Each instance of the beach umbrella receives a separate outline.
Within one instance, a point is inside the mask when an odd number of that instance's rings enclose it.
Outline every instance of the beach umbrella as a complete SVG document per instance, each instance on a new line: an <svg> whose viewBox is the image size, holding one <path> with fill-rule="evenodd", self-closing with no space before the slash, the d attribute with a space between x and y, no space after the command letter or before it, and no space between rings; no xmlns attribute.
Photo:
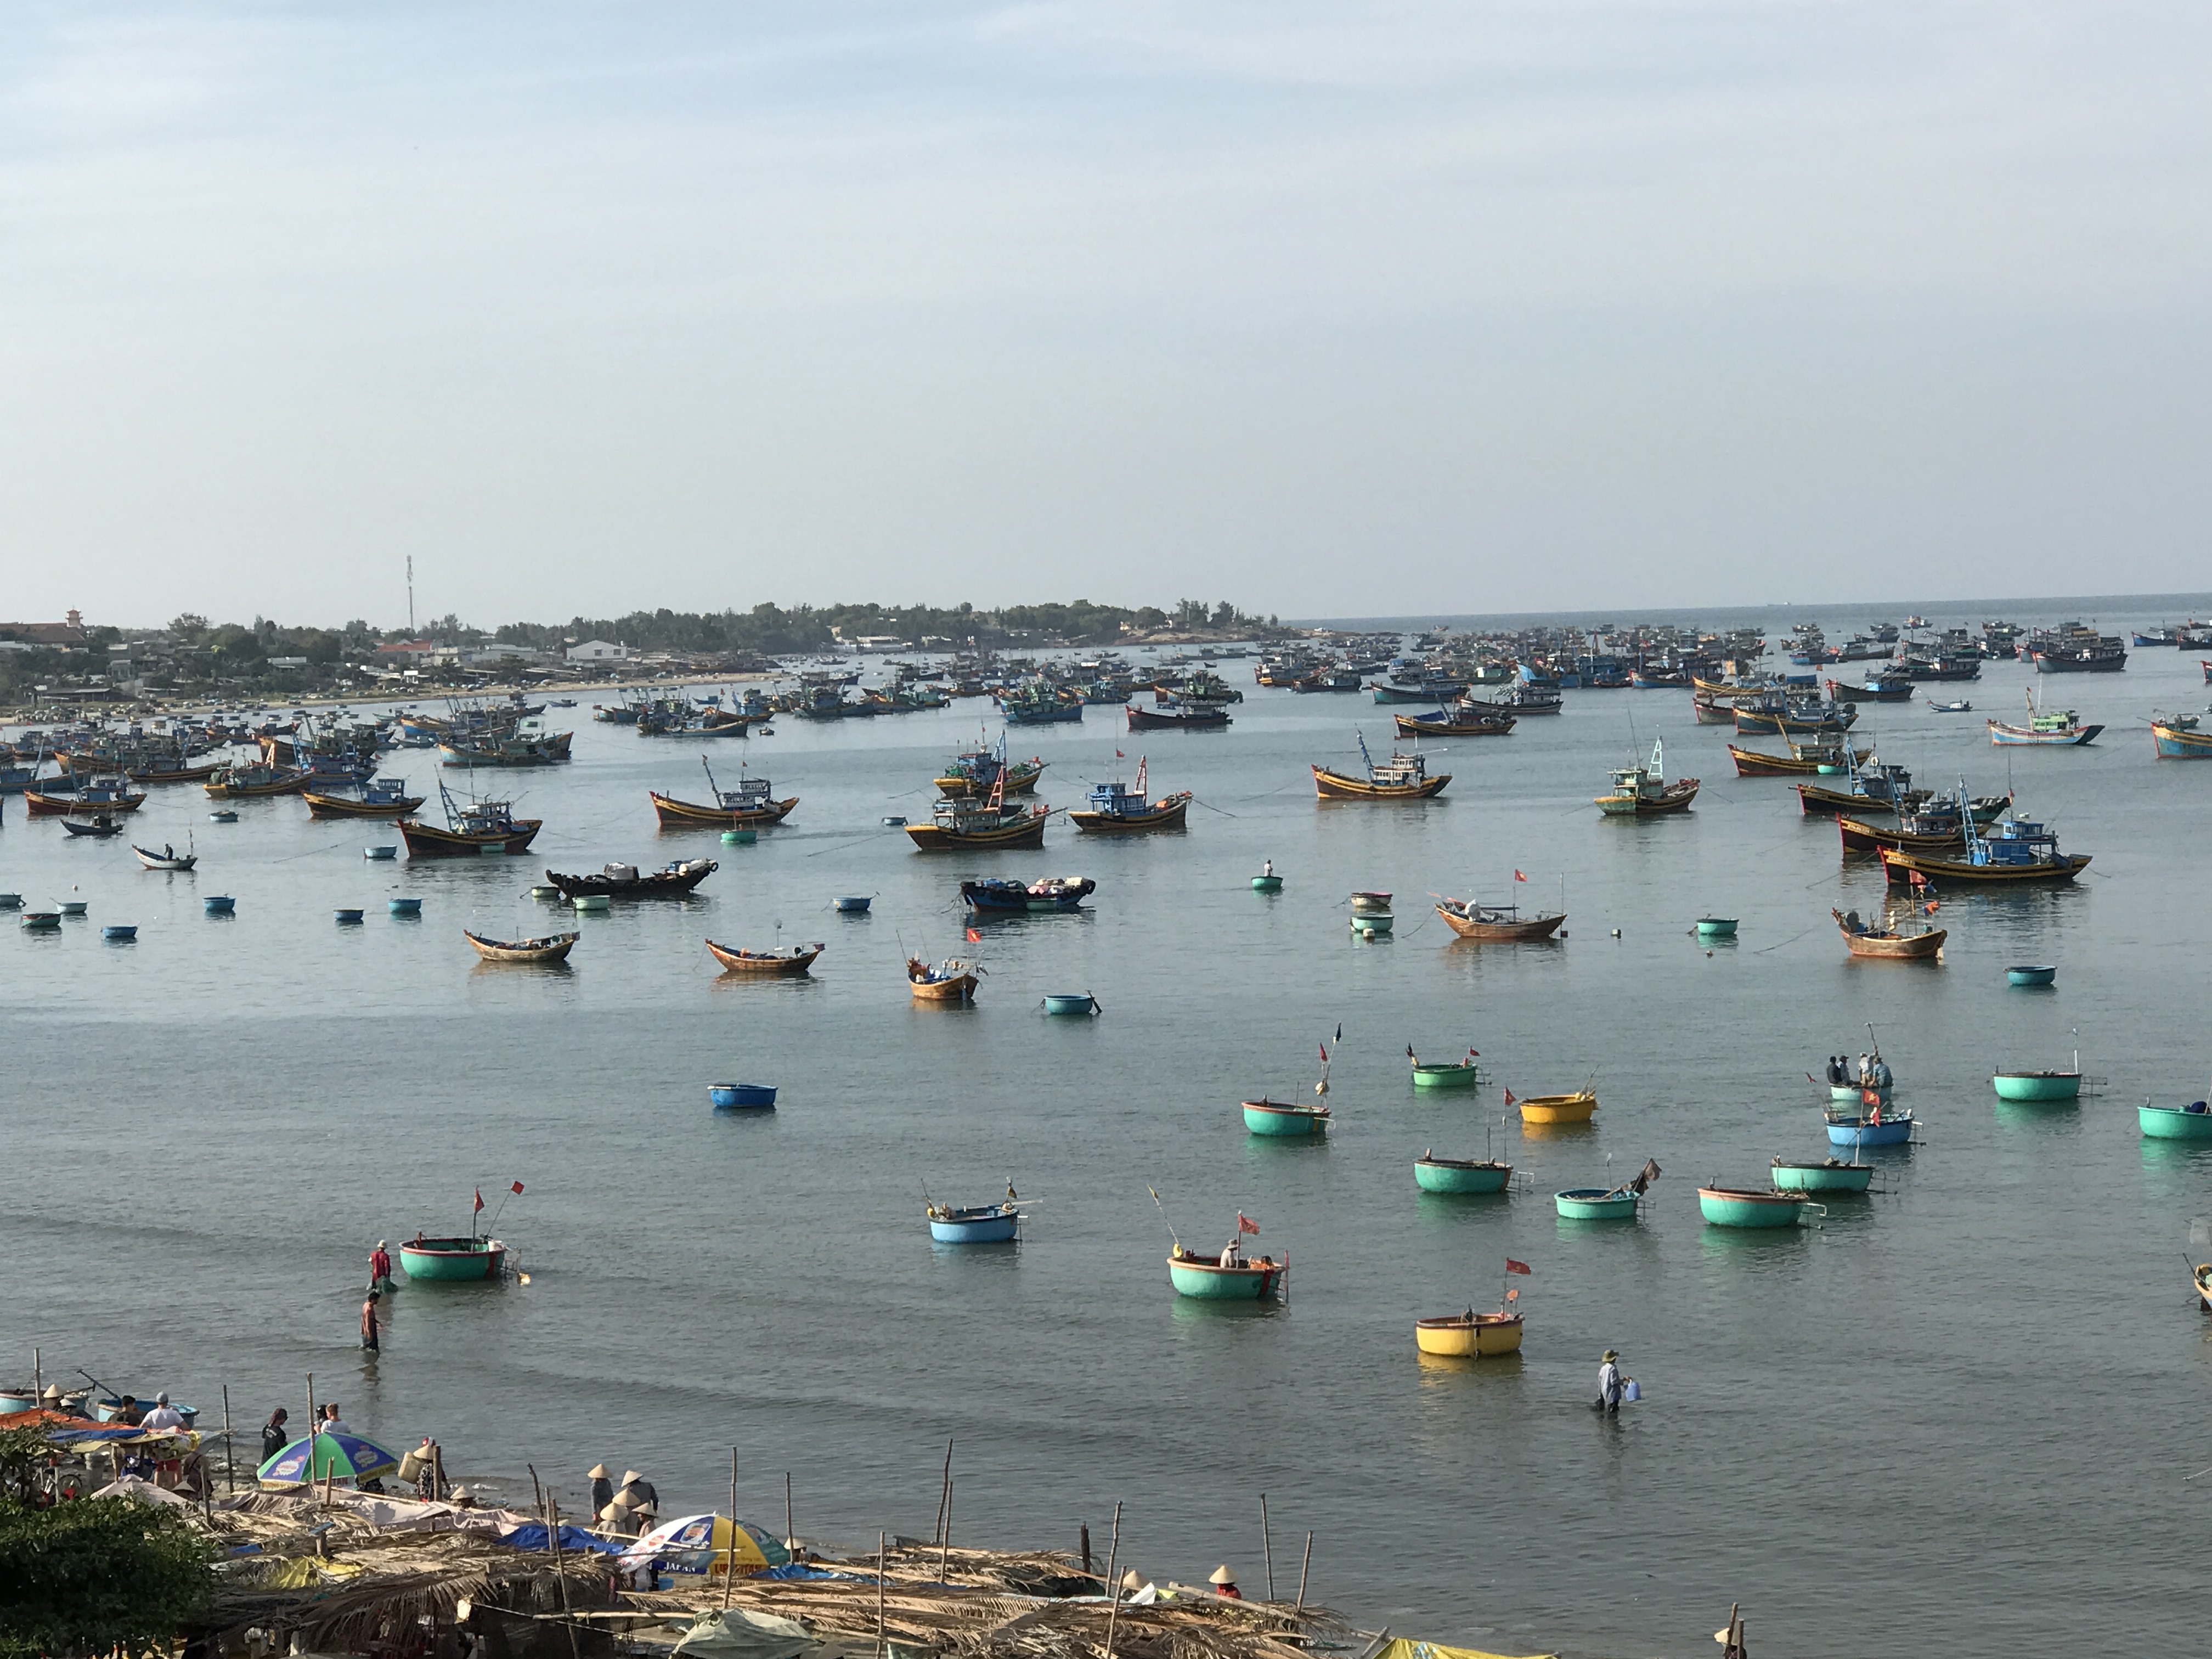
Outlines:
<svg viewBox="0 0 2212 1659"><path fill-rule="evenodd" d="M356 1481L396 1473L400 1460L392 1452L362 1437L343 1431L324 1431L292 1443L260 1466L257 1476L263 1483L288 1485L321 1481L328 1475L340 1480Z"/></svg>
<svg viewBox="0 0 2212 1659"><path fill-rule="evenodd" d="M622 1560L635 1565L654 1560L672 1572L703 1575L734 1570L742 1573L788 1564L790 1555L773 1535L757 1526L711 1513L683 1516L652 1529L623 1552Z"/></svg>

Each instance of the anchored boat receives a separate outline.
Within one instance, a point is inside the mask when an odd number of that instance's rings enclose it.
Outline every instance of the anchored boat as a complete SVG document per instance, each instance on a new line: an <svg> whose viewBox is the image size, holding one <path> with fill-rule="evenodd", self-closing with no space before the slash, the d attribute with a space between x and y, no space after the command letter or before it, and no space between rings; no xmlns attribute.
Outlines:
<svg viewBox="0 0 2212 1659"><path fill-rule="evenodd" d="M703 941L711 953L727 972L766 976L800 976L807 974L812 963L826 948L826 943L814 942L766 951L755 951L738 947L724 947L709 939Z"/></svg>
<svg viewBox="0 0 2212 1659"><path fill-rule="evenodd" d="M1419 1319L1416 1324L1417 1347L1420 1352L1438 1356L1468 1358L1494 1357L1519 1351L1522 1346L1525 1316L1506 1312L1477 1314L1471 1308L1465 1314Z"/></svg>
<svg viewBox="0 0 2212 1659"><path fill-rule="evenodd" d="M457 801L441 781L438 787L448 824L443 830L412 817L403 817L397 823L411 857L444 857L494 854L518 854L527 851L543 821L514 818L508 801L499 800Z"/></svg>
<svg viewBox="0 0 2212 1659"><path fill-rule="evenodd" d="M1421 1190L1438 1194L1493 1194L1507 1189L1514 1167L1509 1164L1490 1160L1437 1158L1426 1150L1414 1165L1416 1182Z"/></svg>
<svg viewBox="0 0 2212 1659"><path fill-rule="evenodd" d="M741 766L739 786L732 791L720 790L705 756L701 757L713 798L713 804L695 804L648 790L660 826L665 829L710 827L726 829L779 823L797 806L799 797L775 799L769 778L748 775Z"/></svg>
<svg viewBox="0 0 2212 1659"><path fill-rule="evenodd" d="M1243 1121L1249 1133L1278 1138L1317 1137L1325 1133L1331 1118L1330 1109L1324 1104L1304 1105L1275 1102L1264 1098L1242 1102Z"/></svg>
<svg viewBox="0 0 2212 1659"><path fill-rule="evenodd" d="M920 959L909 957L906 963L912 997L918 1001L941 1003L965 1003L972 1001L981 969L960 958L950 958L933 967Z"/></svg>
<svg viewBox="0 0 2212 1659"><path fill-rule="evenodd" d="M2049 1103L2078 1100L2083 1079L2076 1060L2074 1070L2002 1071L1992 1073L1992 1085L1999 1099L2020 1103Z"/></svg>
<svg viewBox="0 0 2212 1659"><path fill-rule="evenodd" d="M1802 1211L1813 1206L1798 1194L1792 1191L1743 1189L1710 1185L1698 1189L1701 1213L1709 1224L1740 1228L1766 1229L1792 1226L1797 1224Z"/></svg>
<svg viewBox="0 0 2212 1659"><path fill-rule="evenodd" d="M483 1237L428 1237L419 1234L411 1241L403 1241L399 1248L401 1267L411 1280L422 1282L479 1282L500 1278L509 1250L501 1241Z"/></svg>
<svg viewBox="0 0 2212 1659"><path fill-rule="evenodd" d="M581 935L574 932L514 941L494 939L464 930L464 937L485 961L494 963L548 965L563 962Z"/></svg>
<svg viewBox="0 0 2212 1659"><path fill-rule="evenodd" d="M1413 1083L1416 1088L1444 1089L1462 1089L1474 1087L1486 1079L1478 1065L1479 1053L1470 1046L1465 1060L1455 1062L1437 1063L1421 1063L1409 1044L1407 1053L1411 1066Z"/></svg>
<svg viewBox="0 0 2212 1659"><path fill-rule="evenodd" d="M1093 786L1088 809L1071 810L1067 816L1079 830L1108 834L1127 834L1182 829L1193 796L1188 790L1153 801L1147 796L1147 760L1141 757L1133 785L1125 788L1118 780Z"/></svg>
<svg viewBox="0 0 2212 1659"><path fill-rule="evenodd" d="M1932 959L1938 956L1948 936L1948 930L1923 927L1917 933L1899 933L1886 922L1882 929L1869 929L1860 919L1856 908L1847 914L1831 908L1851 957L1878 959Z"/></svg>
<svg viewBox="0 0 2212 1659"><path fill-rule="evenodd" d="M1440 900L1434 908L1460 938L1492 942L1527 942L1549 939L1567 920L1564 910L1548 913L1538 911L1523 917L1516 905L1495 906L1449 897Z"/></svg>
<svg viewBox="0 0 2212 1659"><path fill-rule="evenodd" d="M2091 855L2062 854L2056 835L2037 821L2005 817L1984 831L1970 822L1962 782L1959 793L1966 856L1961 860L1886 847L1879 850L1887 880L1898 884L1910 882L1915 872L1926 878L1994 884L2074 880L2091 861Z"/></svg>
<svg viewBox="0 0 2212 1659"><path fill-rule="evenodd" d="M2007 724L1990 719L1986 723L1992 744L2002 745L2079 746L2090 743L2104 730L2103 725L2082 725L2075 710L2039 711L2032 688L2025 692L2031 722L2026 726Z"/></svg>
<svg viewBox="0 0 2212 1659"><path fill-rule="evenodd" d="M959 889L963 902L980 914L1041 914L1073 912L1080 908L1083 900L1097 890L1095 880L1081 878L1048 878L1030 884L1000 877L963 881Z"/></svg>
<svg viewBox="0 0 2212 1659"><path fill-rule="evenodd" d="M1777 1156L1771 1162L1771 1178L1775 1188L1779 1190L1863 1192L1869 1190L1875 1166L1829 1158L1817 1162L1808 1160L1787 1160Z"/></svg>
<svg viewBox="0 0 2212 1659"><path fill-rule="evenodd" d="M609 862L599 874L560 874L548 868L546 879L564 899L592 896L624 900L686 896L720 866L714 860L699 859L672 862L657 872L641 872L636 865Z"/></svg>
<svg viewBox="0 0 2212 1659"><path fill-rule="evenodd" d="M927 851L1041 848L1050 808L1042 803L1027 806L1006 803L995 787L988 801L980 803L970 799L946 799L935 803L931 823L903 826L918 850Z"/></svg>
<svg viewBox="0 0 2212 1659"><path fill-rule="evenodd" d="M1017 1200L1011 1199L1000 1203L978 1206L963 1207L931 1204L926 1212L933 1242L945 1243L975 1244L1015 1241L1021 1213Z"/></svg>
<svg viewBox="0 0 2212 1659"><path fill-rule="evenodd" d="M1593 1086L1573 1093L1516 1098L1507 1090L1505 1104L1517 1109L1524 1125L1558 1125L1586 1122L1592 1117L1599 1103Z"/></svg>
<svg viewBox="0 0 2212 1659"><path fill-rule="evenodd" d="M1195 1255L1177 1243L1167 1259L1171 1284L1178 1295L1202 1300L1261 1300L1279 1296L1287 1273L1287 1255L1279 1264L1264 1255L1255 1262L1233 1253L1224 1253L1224 1260Z"/></svg>
<svg viewBox="0 0 2212 1659"><path fill-rule="evenodd" d="M357 786L357 794L347 795L303 787L300 792L313 817L326 819L343 818L397 818L415 812L424 804L425 797L408 794L404 778L379 777Z"/></svg>
<svg viewBox="0 0 2212 1659"><path fill-rule="evenodd" d="M1425 756L1395 751L1387 764L1374 763L1361 733L1358 739L1365 775L1364 779L1330 770L1317 764L1310 765L1318 799L1401 801L1429 799L1440 793L1450 782L1450 774L1428 776Z"/></svg>
<svg viewBox="0 0 2212 1659"><path fill-rule="evenodd" d="M1668 785L1663 775L1663 739L1656 738L1650 763L1613 770L1613 789L1594 799L1606 816L1643 817L1678 813L1688 808L1699 789L1699 780L1687 777Z"/></svg>
<svg viewBox="0 0 2212 1659"><path fill-rule="evenodd" d="M2138 1110L2140 1133L2146 1138L2184 1141L2212 1141L2212 1105L2201 1099L2181 1108L2154 1107L2147 1099Z"/></svg>

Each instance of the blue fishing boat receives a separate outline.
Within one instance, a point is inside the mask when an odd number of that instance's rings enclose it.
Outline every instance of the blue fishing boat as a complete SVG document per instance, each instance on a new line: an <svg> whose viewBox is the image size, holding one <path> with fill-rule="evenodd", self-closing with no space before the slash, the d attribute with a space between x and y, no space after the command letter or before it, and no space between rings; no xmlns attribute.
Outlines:
<svg viewBox="0 0 2212 1659"><path fill-rule="evenodd" d="M107 925L103 927L103 937L107 942L134 942L138 931L137 925Z"/></svg>
<svg viewBox="0 0 2212 1659"><path fill-rule="evenodd" d="M395 845L373 845L363 848L363 857L371 861L396 861L398 848Z"/></svg>
<svg viewBox="0 0 2212 1659"><path fill-rule="evenodd" d="M338 908L334 910L334 920L340 926L361 924L363 920L364 910L357 908Z"/></svg>
<svg viewBox="0 0 2212 1659"><path fill-rule="evenodd" d="M204 912L210 915L228 915L234 913L235 905L235 897L226 896L205 896L203 899Z"/></svg>
<svg viewBox="0 0 2212 1659"><path fill-rule="evenodd" d="M2144 1138L2185 1141L2212 1141L2212 1105L2201 1099L2180 1108L2154 1107L2147 1099L2138 1110L2140 1133Z"/></svg>
<svg viewBox="0 0 2212 1659"><path fill-rule="evenodd" d="M961 1207L933 1204L926 1210L932 1238L936 1243L978 1244L1012 1242L1017 1238L1020 1212L1016 1200L1010 1199L1003 1202L982 1206Z"/></svg>
<svg viewBox="0 0 2212 1659"><path fill-rule="evenodd" d="M2006 969L2008 985L2018 988L2047 987L2054 983L2057 969L2055 965L2015 964Z"/></svg>
<svg viewBox="0 0 2212 1659"><path fill-rule="evenodd" d="M1005 914L1068 913L1079 909L1084 899L1096 890L1096 882L1089 878L1048 878L1030 884L1000 877L963 881L959 890L963 902L978 913Z"/></svg>
<svg viewBox="0 0 2212 1659"><path fill-rule="evenodd" d="M1125 787L1118 779L1093 786L1088 809L1069 811L1068 817L1079 830L1103 834L1125 834L1184 828L1187 811L1194 796L1187 791L1154 800L1148 798L1146 759L1141 757L1133 786Z"/></svg>
<svg viewBox="0 0 2212 1659"><path fill-rule="evenodd" d="M847 915L864 915L869 912L872 899L872 896L841 896L834 900L835 908L838 913Z"/></svg>
<svg viewBox="0 0 2212 1659"><path fill-rule="evenodd" d="M1887 1109L1878 1106L1857 1111L1830 1109L1826 1115L1826 1131L1831 1145L1850 1147L1868 1147L1909 1143L1916 1121L1910 1109Z"/></svg>
<svg viewBox="0 0 2212 1659"><path fill-rule="evenodd" d="M1079 994L1047 994L1042 1000L1044 1009L1050 1015L1088 1015L1098 1012L1097 1001L1090 993Z"/></svg>
<svg viewBox="0 0 2212 1659"><path fill-rule="evenodd" d="M2212 733L2205 733L2191 729L2195 723L2192 716L2186 726L2176 719L2154 719L2151 725L2156 754L2160 757L2188 760L2212 758ZM2208 665L2208 679L2212 679L2212 665Z"/></svg>
<svg viewBox="0 0 2212 1659"><path fill-rule="evenodd" d="M387 900L387 912L393 917L420 918L422 901L419 896L409 897L394 897Z"/></svg>
<svg viewBox="0 0 2212 1659"><path fill-rule="evenodd" d="M709 1086L710 1103L718 1109L773 1109L776 1103L778 1091L776 1086L739 1083L714 1083Z"/></svg>
<svg viewBox="0 0 2212 1659"><path fill-rule="evenodd" d="M1637 1215L1641 1195L1632 1188L1576 1188L1561 1190L1554 1194L1555 1209L1561 1218L1584 1220L1633 1220Z"/></svg>

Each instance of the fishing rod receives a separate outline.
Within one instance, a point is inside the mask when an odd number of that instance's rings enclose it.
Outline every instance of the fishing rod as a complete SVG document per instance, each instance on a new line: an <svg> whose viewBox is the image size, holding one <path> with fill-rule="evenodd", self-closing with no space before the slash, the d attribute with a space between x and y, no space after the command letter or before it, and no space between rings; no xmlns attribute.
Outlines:
<svg viewBox="0 0 2212 1659"><path fill-rule="evenodd" d="M1152 1198L1170 1232L1171 1240L1178 1250L1182 1249L1179 1238L1170 1219L1167 1218L1164 1205L1157 1190L1148 1186L1147 1190Z"/></svg>

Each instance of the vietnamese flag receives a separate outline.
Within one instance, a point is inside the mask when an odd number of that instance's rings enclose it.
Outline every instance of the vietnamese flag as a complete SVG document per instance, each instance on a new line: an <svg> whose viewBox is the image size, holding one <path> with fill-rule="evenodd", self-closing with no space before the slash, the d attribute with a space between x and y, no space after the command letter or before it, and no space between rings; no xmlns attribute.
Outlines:
<svg viewBox="0 0 2212 1659"><path fill-rule="evenodd" d="M479 1212L486 1206L480 1188L475 1190L474 1201L474 1212Z"/></svg>
<svg viewBox="0 0 2212 1659"><path fill-rule="evenodd" d="M1512 1274L1528 1275L1532 1273L1532 1268L1527 1264L1507 1257L1505 1263L1505 1272Z"/></svg>
<svg viewBox="0 0 2212 1659"><path fill-rule="evenodd" d="M1516 868L1513 873L1513 879L1516 882L1526 883L1528 879L1525 875Z"/></svg>

